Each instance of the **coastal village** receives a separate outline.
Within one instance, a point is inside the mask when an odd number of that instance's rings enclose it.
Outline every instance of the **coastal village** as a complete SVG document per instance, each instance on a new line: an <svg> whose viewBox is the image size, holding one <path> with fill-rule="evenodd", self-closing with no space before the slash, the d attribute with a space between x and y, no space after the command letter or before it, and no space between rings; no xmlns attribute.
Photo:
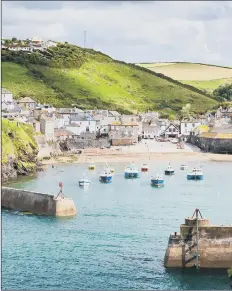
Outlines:
<svg viewBox="0 0 232 291"><path fill-rule="evenodd" d="M47 156L55 154L60 151L59 147L51 145L63 145L63 149L74 151L89 148L115 148L125 146L135 146L145 140L152 140L163 143L166 142L176 144L177 149L184 149L185 142L190 142L200 147L199 138L207 138L210 140L222 140L232 140L232 107L226 108L219 107L214 113L208 112L204 115L171 121L167 119L160 118L158 112L147 112L130 115L123 115L116 111L95 109L91 110L83 110L77 107L63 108L55 108L49 104L42 104L38 103L30 96L25 97L15 100L13 93L6 88L2 88L1 96L2 118L16 121L19 123L26 123L32 125L37 134L36 137L41 150L40 152L42 156ZM215 149L209 145L208 149L202 146L202 150L215 152L228 153L232 152L231 145L223 147L222 145ZM50 149L49 153L43 148L50 144Z"/></svg>
<svg viewBox="0 0 232 291"><path fill-rule="evenodd" d="M36 22L29 20L23 13L27 5L18 12L34 30L50 37L46 41L39 37L1 39L2 58L5 68L1 91L2 147L1 187L1 201L3 225L3 287L8 290L45 288L50 290L85 289L120 290L147 289L152 290L165 289L180 290L232 288L232 234L231 211L232 113L232 76L220 74L220 79L212 75L210 80L192 77L188 80L178 76L177 69L193 73L195 65L199 65L198 74L202 75L211 70L222 69L231 70L231 67L203 64L194 52L200 53L200 37L196 47L189 41L190 46L183 47L187 54L180 53L181 60L196 60L200 63L179 62L174 43L182 44L175 36L173 24L183 23L184 16L189 36L192 30L186 21L190 16L184 14L165 28L166 19L157 4L151 14L145 14L146 22L135 33L136 37L146 31L142 41L131 42L129 29L125 26L127 45L123 45L122 20L118 29L120 37L110 28L112 6L101 11L111 16L104 21L113 37L110 41L117 40L119 60L114 59L115 55L104 46L109 44L106 31L97 25L98 34L90 29L90 16L95 15L96 6L75 4L70 6L64 3L63 8L59 10L51 5L48 14L44 13L47 33L37 26L41 12L29 14ZM73 40L83 28L90 30L91 45L86 46L87 31L84 29L84 46L51 40L55 35L50 26L51 13L60 17L53 29L61 28L66 40L80 43L79 39ZM175 62L153 63L150 55L143 56L150 46L155 59L159 61L158 42L147 30L147 19L153 31L161 32L165 60L173 60L165 50L172 51L177 58ZM138 19L131 6L127 15L127 6L119 4L114 13L118 20L125 14L132 24L129 14ZM131 50L132 44L140 63L129 63L127 47ZM152 21L158 10L162 29ZM169 67L175 77L162 72L161 67ZM164 14L174 19L167 7ZM204 48L210 53L211 49L204 40ZM66 18L73 27L66 28ZM19 26L23 32L18 35L25 35L23 24ZM73 24L70 8L75 12ZM142 3L137 3L140 10L144 12ZM37 4L42 12L46 7ZM155 64L161 69L160 74L156 69ZM165 34L173 43L166 41ZM13 3L8 8L15 10ZM57 30L57 39L62 39ZM188 275L184 269L191 269ZM204 37L208 36L206 28Z"/></svg>

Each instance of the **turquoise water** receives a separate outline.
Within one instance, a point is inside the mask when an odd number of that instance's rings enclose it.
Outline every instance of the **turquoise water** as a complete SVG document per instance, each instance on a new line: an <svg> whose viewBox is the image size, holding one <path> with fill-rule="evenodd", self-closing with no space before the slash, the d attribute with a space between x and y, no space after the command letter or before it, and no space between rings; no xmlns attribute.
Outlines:
<svg viewBox="0 0 232 291"><path fill-rule="evenodd" d="M141 179L127 180L123 178L124 163L108 165L115 167L116 171L111 184L103 184L99 182L98 174L103 164L97 164L97 171L87 172L92 182L90 188L86 190L78 188L78 179L81 178L86 165L76 164L58 166L63 172L50 167L46 172L39 172L35 178L25 178L9 186L57 194L59 181L63 181L65 195L73 198L78 212L76 218L62 219L25 215L12 211L2 211L2 289L47 290L104 289L137 289L196 290L229 289L229 279L225 271L207 271L200 270L168 271L163 268L163 260L169 236L173 231L179 231L180 224L184 222L184 218L192 215L196 207L200 208L202 214L216 224L232 224L232 218L232 164L211 162L201 163L204 173L204 181L186 181L186 171L179 170L180 162L172 163L176 171L176 175L171 177L165 177L165 187L158 189L150 187L151 174L156 175L157 171L163 171L168 164L154 161L149 163L150 169L148 173L141 173ZM189 168L194 167L195 163L188 163ZM136 165L142 166L142 162Z"/></svg>

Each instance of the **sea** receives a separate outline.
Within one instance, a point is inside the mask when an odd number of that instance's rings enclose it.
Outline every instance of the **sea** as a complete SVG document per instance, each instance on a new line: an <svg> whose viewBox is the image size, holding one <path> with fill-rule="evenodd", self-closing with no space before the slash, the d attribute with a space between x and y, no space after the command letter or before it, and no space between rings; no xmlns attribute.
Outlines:
<svg viewBox="0 0 232 291"><path fill-rule="evenodd" d="M177 270L165 270L163 263L170 233L179 232L180 224L184 222L185 218L193 215L195 208L199 208L203 217L208 218L212 224L223 225L232 225L232 162L186 162L189 170L197 165L203 167L204 181L188 181L186 177L187 171L180 170L180 165L183 161L176 161L171 164L176 171L174 176L165 176L165 186L159 189L151 187L150 183L151 177L159 173L163 174L164 170L168 165L167 161L138 161L136 166L141 167L143 162L147 162L149 169L149 173L141 173L141 177L137 179L124 179L124 169L127 163L109 163L115 170L112 183L108 184L99 183L99 173L104 167L104 163L96 164L96 170L88 171L88 164L58 164L54 169L50 165L46 171L37 173L36 176L22 178L6 186L52 194L56 195L59 191L59 182L63 182L65 196L73 198L77 211L77 216L70 218L58 218L26 214L15 211L2 210L2 290L75 290L79 289L92 290L138 290L230 290L230 280L225 270L205 270L201 269ZM78 182L85 171L92 184L88 189L79 189Z"/></svg>

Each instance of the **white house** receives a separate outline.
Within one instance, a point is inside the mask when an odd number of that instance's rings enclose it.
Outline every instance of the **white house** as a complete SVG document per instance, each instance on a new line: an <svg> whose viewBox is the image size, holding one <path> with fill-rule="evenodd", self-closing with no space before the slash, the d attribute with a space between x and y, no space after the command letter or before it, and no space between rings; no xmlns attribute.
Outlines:
<svg viewBox="0 0 232 291"><path fill-rule="evenodd" d="M41 133L43 133L44 134L47 141L53 141L54 139L54 122L52 118L42 115L40 119L40 129Z"/></svg>
<svg viewBox="0 0 232 291"><path fill-rule="evenodd" d="M29 109L32 110L34 110L36 106L36 103L32 98L28 97L23 97L25 98L21 98L17 103L20 105L24 106Z"/></svg>
<svg viewBox="0 0 232 291"><path fill-rule="evenodd" d="M64 128L65 126L65 120L61 114L53 113L51 117L53 119L54 123L54 128L57 129Z"/></svg>
<svg viewBox="0 0 232 291"><path fill-rule="evenodd" d="M166 138L178 138L180 134L180 131L179 126L176 125L172 123L170 123L166 128L164 131L164 134Z"/></svg>
<svg viewBox="0 0 232 291"><path fill-rule="evenodd" d="M1 105L2 110L6 110L8 111L14 108L14 103L13 96L12 92L8 91L6 88L2 88L1 93Z"/></svg>
<svg viewBox="0 0 232 291"><path fill-rule="evenodd" d="M186 135L186 136L190 135L190 132L200 125L201 125L201 122L199 121L181 121L180 126L180 131L181 135Z"/></svg>

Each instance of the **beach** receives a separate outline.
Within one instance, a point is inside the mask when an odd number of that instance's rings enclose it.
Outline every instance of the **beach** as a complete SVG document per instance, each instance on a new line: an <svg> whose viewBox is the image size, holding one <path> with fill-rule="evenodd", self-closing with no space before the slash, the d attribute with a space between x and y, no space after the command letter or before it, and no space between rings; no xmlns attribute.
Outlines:
<svg viewBox="0 0 232 291"><path fill-rule="evenodd" d="M207 153L201 152L199 148L189 144L185 144L185 149L177 149L177 145L170 142L158 142L154 140L142 140L142 142L135 145L129 146L123 146L119 147L113 146L109 149L105 148L105 149L94 148L84 149L81 154L77 154L65 155L54 158L47 160L42 161L43 165L48 165L62 163L86 163L91 161L98 162L122 162L156 160L163 160L168 161L179 160L180 163L188 161L194 161L198 162L203 161L228 162L232 162L232 155L221 154Z"/></svg>

